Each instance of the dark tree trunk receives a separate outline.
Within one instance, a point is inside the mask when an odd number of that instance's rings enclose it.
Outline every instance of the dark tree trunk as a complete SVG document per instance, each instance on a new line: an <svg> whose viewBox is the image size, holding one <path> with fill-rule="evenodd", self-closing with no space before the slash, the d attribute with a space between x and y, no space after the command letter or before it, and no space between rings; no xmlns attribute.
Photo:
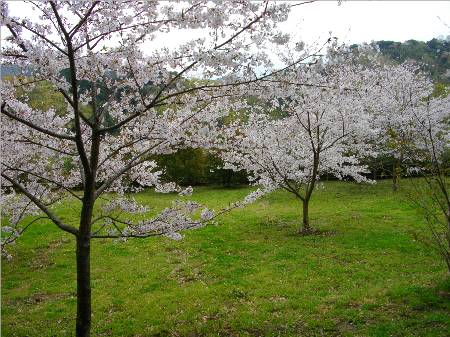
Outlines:
<svg viewBox="0 0 450 337"><path fill-rule="evenodd" d="M392 177L392 189L394 192L398 190L398 177L396 169L396 167L395 165L393 170Z"/></svg>
<svg viewBox="0 0 450 337"><path fill-rule="evenodd" d="M449 204L447 211L446 217L447 223L447 231L449 247L450 249L450 206Z"/></svg>
<svg viewBox="0 0 450 337"><path fill-rule="evenodd" d="M75 139L77 150L79 155L84 194L83 195L79 229L77 234L76 249L77 273L77 302L76 337L89 337L90 335L92 309L91 308L90 262L90 249L92 218L94 206L96 198L96 174L98 165L101 137L98 131L101 124L100 116L97 114L96 99L96 95L97 89L95 83L91 83L92 111L92 118L89 124L92 129L90 153L86 151L82 133L81 120L84 117L80 111L76 59L75 55L76 51L73 46L71 32L66 30L64 23L60 18L56 5L52 2L49 2L55 15L59 27L65 38L67 47L67 56L69 61L71 89L72 99L70 103L73 109L74 116ZM86 48L90 49L89 43ZM95 4L93 4L91 10L94 8Z"/></svg>
<svg viewBox="0 0 450 337"><path fill-rule="evenodd" d="M90 273L90 256L91 228L93 211L95 200L94 194L95 186L95 181L92 176L89 176L85 185L85 192L83 200L83 205L81 213L79 232L77 238L76 256L77 260L77 307L76 330L76 337L90 337L91 317L91 296Z"/></svg>
<svg viewBox="0 0 450 337"><path fill-rule="evenodd" d="M79 236L77 239L76 255L77 265L77 306L76 329L76 337L90 337L91 317L91 297L90 274L90 237L83 237Z"/></svg>
<svg viewBox="0 0 450 337"><path fill-rule="evenodd" d="M402 174L402 168L403 158L403 154L401 154L399 159L396 159L393 166L392 177L392 184L393 182L392 188L394 192L398 190L400 181Z"/></svg>
<svg viewBox="0 0 450 337"><path fill-rule="evenodd" d="M448 205L447 214L446 213L447 227L447 231L446 235L447 243L448 244L447 249L445 253L445 258L447 265L449 273L450 271L450 205Z"/></svg>
<svg viewBox="0 0 450 337"><path fill-rule="evenodd" d="M303 217L302 224L299 229L299 234L303 234L310 233L311 231L311 229L309 217L309 199L304 199L303 201L302 199L303 209Z"/></svg>
<svg viewBox="0 0 450 337"><path fill-rule="evenodd" d="M396 160L394 164L393 163L392 178L392 189L394 192L398 190L399 186L400 174L401 174L400 169L400 165L399 161Z"/></svg>
<svg viewBox="0 0 450 337"><path fill-rule="evenodd" d="M77 238L76 256L77 260L77 307L76 330L76 337L90 337L91 317L92 312L91 305L90 265L90 251L92 218L95 201L94 190L95 192L95 181L92 175L87 177L85 185L85 193L83 199L83 206L81 211L79 232Z"/></svg>
<svg viewBox="0 0 450 337"><path fill-rule="evenodd" d="M320 149L316 149L318 150L314 150L313 163L313 167L310 182L306 185L305 196L299 198L302 200L303 208L303 218L302 225L299 229L299 234L312 234L312 229L310 225L309 214L309 202L313 192L318 174L319 164L319 159Z"/></svg>

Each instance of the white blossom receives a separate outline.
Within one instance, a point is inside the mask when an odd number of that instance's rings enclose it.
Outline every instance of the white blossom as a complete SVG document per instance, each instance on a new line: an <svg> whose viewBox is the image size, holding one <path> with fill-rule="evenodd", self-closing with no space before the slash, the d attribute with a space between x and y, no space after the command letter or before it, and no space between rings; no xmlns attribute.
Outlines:
<svg viewBox="0 0 450 337"><path fill-rule="evenodd" d="M204 221L208 221L215 217L215 213L207 208L204 208L201 213L201 219Z"/></svg>
<svg viewBox="0 0 450 337"><path fill-rule="evenodd" d="M191 196L193 192L193 188L190 186L187 187L179 192L178 195L181 196Z"/></svg>

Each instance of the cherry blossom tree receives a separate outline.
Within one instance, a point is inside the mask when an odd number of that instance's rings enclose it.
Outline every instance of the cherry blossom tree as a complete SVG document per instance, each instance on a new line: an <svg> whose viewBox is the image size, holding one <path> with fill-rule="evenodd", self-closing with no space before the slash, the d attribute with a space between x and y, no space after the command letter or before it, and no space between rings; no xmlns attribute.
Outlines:
<svg viewBox="0 0 450 337"><path fill-rule="evenodd" d="M240 103L230 98L236 87L257 81L262 69L269 69L272 65L264 50L264 45L281 41L275 24L286 19L291 3L278 4L268 1L255 2L238 0L219 1L197 0L177 2L139 1L58 1L27 1L35 13L33 18L16 17L10 13L6 1L1 4L2 30L6 37L2 51L5 62L16 66L22 72L9 81L2 81L2 164L2 220L8 222L4 229L3 245L12 242L32 224L49 220L61 230L74 236L76 240L77 300L76 336L89 336L91 323L90 255L91 241L96 238L126 239L162 235L179 238L179 230L199 227L218 214L193 202L178 201L155 216L149 218L149 208L137 202L127 194L152 185L159 192L178 191L182 196L191 193L191 188L183 190L174 184L160 181L161 170L153 159L155 155L173 152L189 143L189 137L200 132L208 122L217 119L222 107ZM54 90L64 97L67 107L66 112L32 110L26 97L38 82L49 82ZM54 206L58 201L74 205L74 224L60 217ZM164 41L184 30L188 41L173 48L164 47ZM199 212L200 220L191 220L194 212ZM200 73L203 80L191 80Z"/></svg>
<svg viewBox="0 0 450 337"><path fill-rule="evenodd" d="M379 63L374 65L378 80L377 85L372 88L371 93L379 98L373 100L373 104L371 108L374 112L373 124L381 131L376 140L377 151L391 158L393 162L393 166L391 171L392 181L392 187L395 192L398 188L401 176L405 174L409 165L413 165L410 158L406 153L415 142L417 135L417 129L414 123L413 111L432 93L433 87L431 80L420 70L419 66L412 63L405 63L400 65L392 64L381 64Z"/></svg>
<svg viewBox="0 0 450 337"><path fill-rule="evenodd" d="M344 59L333 58L308 65L300 65L283 72L277 73L254 86L254 94L259 96L264 103L262 107L254 106L249 108L248 118L236 121L222 130L222 137L217 137L217 149L225 163L225 167L235 170L247 170L255 183L263 186L255 193L262 194L281 188L295 195L302 202L303 218L299 233L307 234L313 232L309 217L309 202L321 176L331 174L340 179L351 177L357 181L368 181L365 175L367 168L358 160L364 156L373 155L372 146L366 140L376 135L376 130L371 126L366 107L368 94L366 89L370 86L374 77L369 68Z"/></svg>
<svg viewBox="0 0 450 337"><path fill-rule="evenodd" d="M422 178L413 183L413 187L407 190L411 202L424 211L426 222L430 231L433 243L450 268L450 203L448 181L450 165L448 158L450 146L449 122L450 110L450 98L445 96L439 97L433 97L433 84L427 75L421 71L419 65L411 63L405 63L400 65L376 65L376 72L377 82L371 91L375 98L371 106L372 122L380 132L376 140L377 151L393 157L395 161L393 172L393 187L396 191L401 172L419 174Z"/></svg>

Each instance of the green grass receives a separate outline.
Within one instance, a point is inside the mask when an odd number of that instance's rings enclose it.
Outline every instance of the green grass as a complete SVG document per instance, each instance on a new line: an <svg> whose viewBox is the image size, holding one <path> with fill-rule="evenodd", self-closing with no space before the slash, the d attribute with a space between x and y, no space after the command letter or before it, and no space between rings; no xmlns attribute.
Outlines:
<svg viewBox="0 0 450 337"><path fill-rule="evenodd" d="M220 219L220 225L187 232L183 241L175 241L165 238L135 239L122 243L103 240L94 241L92 249L93 336L448 336L450 331L450 283L445 265L434 251L413 237L427 234L421 217L404 199L401 194L391 192L389 182L382 182L372 186L359 186L352 183L331 182L313 195L310 212L311 222L316 228L326 231L326 235L299 237L296 232L302 206L288 193L277 192L244 209L235 210ZM74 330L75 292L74 239L49 225L36 226L23 236L10 251L15 256L11 262L2 261L2 336L71 336ZM246 195L250 188L230 189L196 188L193 198L217 209ZM138 198L159 209L170 203L173 196L144 192ZM60 214L70 217L68 211L61 207Z"/></svg>

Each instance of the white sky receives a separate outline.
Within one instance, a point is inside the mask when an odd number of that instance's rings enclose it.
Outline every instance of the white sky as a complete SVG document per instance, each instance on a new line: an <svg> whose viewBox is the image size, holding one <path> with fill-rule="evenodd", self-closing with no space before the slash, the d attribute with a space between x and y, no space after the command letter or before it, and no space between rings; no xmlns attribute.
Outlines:
<svg viewBox="0 0 450 337"><path fill-rule="evenodd" d="M411 39L426 41L434 37L450 35L450 1L344 1L339 7L336 1L319 1L315 3L294 7L287 25L291 31L300 31L300 37L306 42L312 42L319 37L326 38L330 31L343 42L355 43L368 42L375 40L390 40L402 42Z"/></svg>
<svg viewBox="0 0 450 337"><path fill-rule="evenodd" d="M450 34L450 1L343 1L339 7L337 1L317 1L317 2L294 7L291 13L289 20L282 25L283 30L294 33L308 44L316 42L321 43L328 38L330 32L342 42L353 43L369 42L375 40L383 40L404 41L410 39L426 41L438 36L445 37ZM32 18L33 14L28 5L20 1L13 1L8 1L10 9L13 14ZM170 47L187 38L181 35L164 42ZM192 38L192 33L188 34ZM303 0L291 1L298 2Z"/></svg>

